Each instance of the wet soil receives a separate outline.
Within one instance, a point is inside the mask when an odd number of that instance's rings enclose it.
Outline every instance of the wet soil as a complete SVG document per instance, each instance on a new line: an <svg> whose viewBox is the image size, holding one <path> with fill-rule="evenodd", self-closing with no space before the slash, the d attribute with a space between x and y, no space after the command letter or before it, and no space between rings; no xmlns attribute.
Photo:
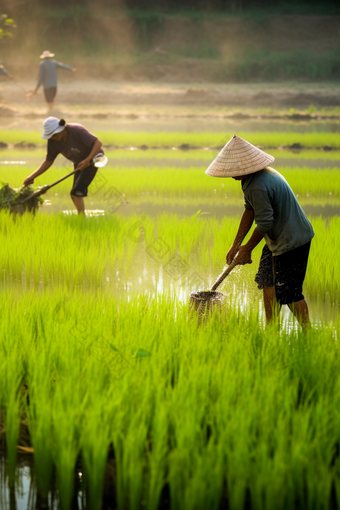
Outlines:
<svg viewBox="0 0 340 510"><path fill-rule="evenodd" d="M340 89L337 83L298 83L218 84L214 83L196 84L187 84L161 82L154 84L142 82L138 83L116 82L100 79L84 79L75 73L71 78L63 76L59 78L58 93L55 105L55 114L61 111L69 116L80 118L92 117L100 119L138 116L139 115L190 115L197 116L208 115L217 117L221 115L244 119L256 117L259 113L250 111L258 108L275 109L276 111L261 113L266 118L287 118L298 120L309 120L322 117L338 118L340 115L312 114L307 112L289 111L291 108L305 110L312 104L317 108L334 108L340 106ZM2 80L0 84L0 117L23 116L27 118L38 118L46 116L47 108L41 91L28 102L24 93L11 82ZM35 75L23 81L23 86L27 89L33 89L35 85Z"/></svg>

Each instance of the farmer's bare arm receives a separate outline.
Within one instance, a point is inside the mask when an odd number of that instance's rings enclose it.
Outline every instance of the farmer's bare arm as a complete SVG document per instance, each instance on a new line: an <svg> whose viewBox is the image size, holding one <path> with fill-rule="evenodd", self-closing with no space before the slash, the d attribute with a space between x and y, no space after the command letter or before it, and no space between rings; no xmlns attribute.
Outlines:
<svg viewBox="0 0 340 510"><path fill-rule="evenodd" d="M78 164L76 169L78 170L82 170L88 167L90 164L93 157L97 155L100 150L102 146L102 142L98 139L96 139L92 147L92 149L89 155L86 159L82 161Z"/></svg>
<svg viewBox="0 0 340 510"><path fill-rule="evenodd" d="M230 264L239 250L239 248L243 240L248 233L253 223L254 219L254 211L247 208L244 212L240 222L239 228L232 246L228 252L226 259L227 263Z"/></svg>
<svg viewBox="0 0 340 510"><path fill-rule="evenodd" d="M33 184L35 178L42 174L47 170L50 168L54 161L52 160L53 161L44 160L40 166L39 165L38 169L25 179L25 180L23 184L24 186L28 186L29 184Z"/></svg>
<svg viewBox="0 0 340 510"><path fill-rule="evenodd" d="M251 264L252 262L251 255L252 251L259 243L263 238L264 236L261 234L255 229L253 232L251 237L248 242L244 245L239 247L239 249L238 253L236 257L236 262L238 265Z"/></svg>

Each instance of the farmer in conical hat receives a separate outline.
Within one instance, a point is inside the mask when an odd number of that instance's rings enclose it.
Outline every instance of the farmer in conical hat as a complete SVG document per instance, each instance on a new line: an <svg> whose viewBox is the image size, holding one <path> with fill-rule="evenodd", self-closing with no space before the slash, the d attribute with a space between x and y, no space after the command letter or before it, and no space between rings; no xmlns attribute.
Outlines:
<svg viewBox="0 0 340 510"><path fill-rule="evenodd" d="M302 287L305 276L311 242L314 232L312 226L297 200L288 183L280 173L269 167L274 158L241 138L234 135L221 151L205 172L208 176L219 177L230 177L241 181L245 208L235 239L225 259L229 265L235 257L238 264L250 264L252 251L264 237L266 243L263 249L258 271L255 278L259 288L263 290L264 302L267 324L273 320L274 312L286 303L304 329L310 325L308 306L302 292ZM242 246L243 240L252 227L254 219L256 226L248 242Z"/></svg>
<svg viewBox="0 0 340 510"><path fill-rule="evenodd" d="M36 94L40 86L43 85L44 93L46 101L50 110L54 107L54 102L57 91L57 71L59 68L75 72L77 70L70 66L64 64L53 59L56 54L49 52L51 51L46 50L39 56L42 61L40 64L38 82L36 87L33 92L30 93L30 97Z"/></svg>
<svg viewBox="0 0 340 510"><path fill-rule="evenodd" d="M42 138L48 140L47 145L47 154L45 159L41 164L36 171L26 178L23 184L25 186L32 184L35 178L39 176L49 169L52 165L57 156L61 153L66 158L73 162L75 171L73 185L71 191L71 198L79 214L85 213L84 197L88 195L88 187L96 175L97 169L94 165L93 159L99 153L104 154L102 147L102 142L93 134L88 131L84 126L74 123L66 124L65 120L54 117L48 117L43 123L43 131Z"/></svg>

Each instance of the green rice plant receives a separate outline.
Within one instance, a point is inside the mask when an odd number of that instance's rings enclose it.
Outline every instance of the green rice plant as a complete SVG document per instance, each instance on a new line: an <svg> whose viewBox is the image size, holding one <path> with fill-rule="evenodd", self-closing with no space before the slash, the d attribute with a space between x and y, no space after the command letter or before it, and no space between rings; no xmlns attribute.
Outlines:
<svg viewBox="0 0 340 510"><path fill-rule="evenodd" d="M42 498L46 500L51 486L53 467L52 446L52 403L53 394L51 390L51 380L52 374L48 369L50 365L49 355L48 351L34 348L34 354L30 356L30 362L34 364L28 368L28 386L31 403L27 407L27 412L29 427L32 443L34 450L34 470L38 493ZM38 366L46 367L45 370L38 371L34 368Z"/></svg>
<svg viewBox="0 0 340 510"><path fill-rule="evenodd" d="M144 485L143 474L145 467L145 451L147 435L147 427L145 421L151 419L145 415L142 408L133 414L129 412L130 418L127 430L113 431L113 444L116 454L117 476L117 499L119 507L134 510L140 507L140 503L144 498Z"/></svg>
<svg viewBox="0 0 340 510"><path fill-rule="evenodd" d="M192 147L207 147L213 149L218 154L219 148L227 143L234 133L203 133L159 132L154 133L142 132L98 131L95 133L105 146L124 147L133 147L145 145L152 147L164 147L168 148L179 147L185 144ZM288 132L268 132L264 133L258 132L238 132L237 135L248 140L251 144L262 146L266 148L276 148L284 146L289 146L298 143L303 147L310 148L319 148L327 146L336 149L340 150L340 142L337 133L327 132L302 133ZM0 130L0 140L6 143L13 144L19 143L23 141L41 146L40 132L31 132L15 130Z"/></svg>
<svg viewBox="0 0 340 510"><path fill-rule="evenodd" d="M96 397L87 402L86 418L81 429L81 441L82 461L84 468L84 481L86 485L88 496L87 503L90 508L96 510L100 510L102 506L102 497L105 473L109 448L112 417L109 412L104 412L107 406L109 398L110 398L106 391L104 394L99 386L98 389L92 392ZM98 398L101 394L102 398ZM97 382L93 381L94 385Z"/></svg>
<svg viewBox="0 0 340 510"><path fill-rule="evenodd" d="M199 166L186 168L162 167L109 167L104 170L101 170L99 176L105 183L103 190L99 192L95 181L89 188L89 197L86 202L87 208L92 209L91 202L99 205L109 211L113 204L119 212L121 203L137 198L152 202L160 198L169 199L176 197L180 199L210 197L212 203L217 199L224 200L227 205L231 199L243 199L241 184L230 178L211 178L205 174L206 167ZM281 167L275 164L274 168L284 176L299 199L303 197L311 201L317 198L326 197L331 200L340 198L340 184L339 169L335 167L320 169L311 169L307 167ZM47 193L44 198L51 200L52 204L59 203L62 197L71 208L69 196L70 183L66 181L58 186L58 198L52 193ZM36 180L36 185L40 186L60 178L61 174L59 168L54 168ZM20 183L33 168L24 170L16 170L16 184ZM2 176L10 181L14 177L8 172L3 171ZM117 200L109 195L112 188L118 192ZM106 190L108 196L104 195Z"/></svg>
<svg viewBox="0 0 340 510"><path fill-rule="evenodd" d="M205 161L209 165L219 151L215 148L209 149L203 149L197 148L192 150L154 149L142 150L134 147L134 150L126 149L111 149L105 147L105 153L109 160L109 167L152 167L171 166L180 167L188 161ZM17 186L21 185L24 179L29 173L34 171L39 163L46 157L46 148L31 149L29 152L19 149L9 149L2 152L1 161L19 161L23 160L25 163L21 165L0 163L0 175L2 181L13 183ZM340 160L340 153L336 150L329 151L308 149L300 150L289 150L273 148L267 151L277 159L279 158L297 160L312 160L329 162L329 168L333 165L331 162ZM63 170L65 174L68 168L72 169L72 162L67 162L65 167L66 160L61 156L55 160L53 167L40 179L44 179L48 183L54 179L47 179L56 168ZM57 176L62 177L61 172ZM33 161L36 165L32 166ZM195 166L193 162L191 166ZM103 170L104 174L107 170Z"/></svg>
<svg viewBox="0 0 340 510"><path fill-rule="evenodd" d="M2 405L4 405L5 411L5 420L6 442L7 462L9 487L14 487L15 483L17 462L17 447L19 435L22 408L21 403L21 395L22 371L20 362L16 366L11 359L13 354L9 352L8 353L9 362L3 366L2 377L3 394Z"/></svg>
<svg viewBox="0 0 340 510"><path fill-rule="evenodd" d="M329 499L336 472L339 413L339 379L337 345L339 322L316 324L305 336L296 329L264 328L259 306L252 301L242 308L230 302L228 312L213 316L198 329L196 321L188 320L188 303L166 295L139 295L119 302L111 295L91 294L76 290L71 294L65 286L40 293L33 291L16 294L5 291L0 296L2 319L0 323L0 375L11 374L10 383L20 387L23 378L27 379L29 426L37 437L38 414L52 417L52 427L40 427L41 440L50 448L57 470L57 486L61 506L69 509L72 497L76 459L81 454L85 470L91 504L98 505L108 444L112 438L117 472L116 485L119 508L137 508L143 500L148 508L158 507L161 489L168 483L173 504L178 508L216 508L223 502L234 508L243 508L246 501L256 508L270 508L280 497L279 508L286 508L298 501L301 507L322 508ZM1 398L2 406L11 413L14 402ZM103 434L98 433L103 422Z"/></svg>
<svg viewBox="0 0 340 510"><path fill-rule="evenodd" d="M334 285L334 281L339 277L337 267L334 263L335 252L339 246L339 242L337 234L339 227L339 217L334 217L326 221L320 217L311 219L316 234L315 239L312 241L311 254L309 258L308 269L305 283L309 293L313 296L322 296L324 300L328 294L332 301L339 299L338 298L339 289Z"/></svg>
<svg viewBox="0 0 340 510"><path fill-rule="evenodd" d="M183 218L176 215L160 215L156 218L134 216L127 218L116 216L84 219L60 216L40 215L33 220L26 216L17 221L4 212L0 217L0 230L6 242L0 255L2 285L14 284L19 288L41 287L55 289L61 282L71 290L80 285L89 291L106 288L116 292L124 288L127 292L132 281L136 291L136 282L140 278L139 288L143 291L142 285L151 290L148 281L161 270L164 274L163 286L174 286L178 289L195 273L212 284L224 266L226 255L236 234L240 217L226 217L221 220L213 217L198 214ZM306 290L310 296L324 300L329 298L333 304L338 300L339 280L337 261L338 240L337 233L339 229L337 216L330 219L311 218L316 234L313 241L305 285ZM228 287L235 285L245 290L254 288L253 279L261 252L260 246L253 251L253 265L235 269L228 279ZM180 265L173 281L171 275L171 261L177 259ZM163 252L158 254L161 244Z"/></svg>
<svg viewBox="0 0 340 510"><path fill-rule="evenodd" d="M155 405L149 440L150 446L147 451L147 456L146 495L147 506L152 510L157 510L159 506L162 489L163 489L167 478L167 467L169 454L168 450L169 428L168 424L169 422L168 412L163 403L164 396L161 389L155 396Z"/></svg>
<svg viewBox="0 0 340 510"><path fill-rule="evenodd" d="M88 222L85 218L56 216L53 229L50 229L50 217L39 215L33 220L29 215L25 215L17 221L5 212L0 214L0 229L6 241L6 249L2 253L1 267L3 279L10 278L25 282L29 286L33 277L35 286L43 279L45 286L60 281L65 281L71 284L80 284L85 280L93 284L101 282L106 268L112 266L116 260L124 257L124 249L123 240L129 229L137 219L133 218L123 222L127 230L121 230L122 225L116 217L103 218L102 228L98 230L97 225L97 218L90 218ZM129 247L130 251L136 248L136 243L130 242Z"/></svg>
<svg viewBox="0 0 340 510"><path fill-rule="evenodd" d="M64 510L70 509L74 490L74 472L77 458L80 452L80 444L79 440L80 424L76 416L81 413L81 407L79 410L79 400L73 397L57 387L55 397L53 400L53 448L52 452L54 462L56 466L56 471L61 507Z"/></svg>

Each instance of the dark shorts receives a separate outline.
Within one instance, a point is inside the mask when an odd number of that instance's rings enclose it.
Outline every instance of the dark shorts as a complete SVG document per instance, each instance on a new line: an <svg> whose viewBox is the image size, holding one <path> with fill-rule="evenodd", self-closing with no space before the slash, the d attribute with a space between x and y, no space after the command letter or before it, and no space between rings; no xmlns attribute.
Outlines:
<svg viewBox="0 0 340 510"><path fill-rule="evenodd" d="M57 92L57 87L50 87L52 88L48 88L44 89L44 93L46 101L46 102L50 103L53 102Z"/></svg>
<svg viewBox="0 0 340 510"><path fill-rule="evenodd" d="M94 178L97 172L97 167L91 165L81 171L79 169L74 175L73 186L70 193L75 196L82 197L86 197L88 194L88 187Z"/></svg>
<svg viewBox="0 0 340 510"><path fill-rule="evenodd" d="M306 272L311 241L304 245L278 256L273 256L267 245L264 246L261 257L258 271L255 278L257 284L259 289L275 286L276 299L282 305L297 302L304 299L302 292L302 287Z"/></svg>

